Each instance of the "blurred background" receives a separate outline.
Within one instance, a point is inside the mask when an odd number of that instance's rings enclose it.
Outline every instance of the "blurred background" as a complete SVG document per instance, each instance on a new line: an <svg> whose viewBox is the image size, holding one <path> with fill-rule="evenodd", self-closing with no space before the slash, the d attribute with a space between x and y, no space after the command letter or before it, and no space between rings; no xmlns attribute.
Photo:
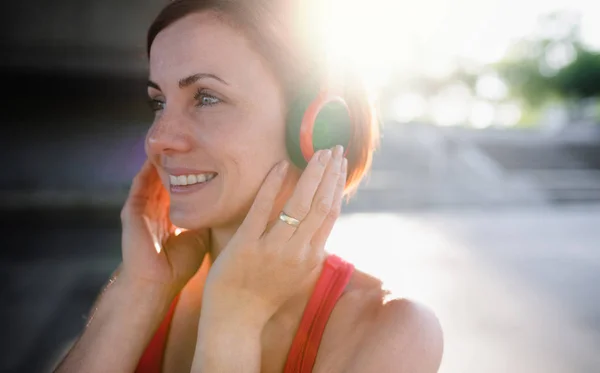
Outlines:
<svg viewBox="0 0 600 373"><path fill-rule="evenodd" d="M421 301L435 310L445 331L446 351L440 372L600 373L600 104L600 2L589 0L421 0L417 2L374 0L367 2L333 0L327 5L322 30L327 40L330 63L358 70L368 83L382 120L382 140L371 174L344 212L330 239L330 250L355 263L358 268L382 277L395 294ZM0 372L47 372L51 362L81 330L94 299L120 260L119 212L132 178L144 160L143 139L153 117L145 102L147 71L144 49L146 28L165 2L156 0L32 0L25 2L5 2L0 6L1 158L0 201L4 246L0 252Z"/></svg>

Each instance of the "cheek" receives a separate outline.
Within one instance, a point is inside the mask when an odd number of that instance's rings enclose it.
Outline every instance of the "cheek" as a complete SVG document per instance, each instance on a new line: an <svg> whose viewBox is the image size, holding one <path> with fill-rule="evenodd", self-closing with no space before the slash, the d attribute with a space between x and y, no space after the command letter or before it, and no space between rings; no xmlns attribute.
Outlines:
<svg viewBox="0 0 600 373"><path fill-rule="evenodd" d="M242 184L234 185L230 187L248 187L260 184L271 169L277 162L284 158L284 146L280 150L275 141L264 142L264 136L255 136L255 134L248 134L248 136L238 137L234 143L231 137L228 143L229 147L223 150L223 159L226 163L224 164L227 175L232 179L228 182L238 182Z"/></svg>
<svg viewBox="0 0 600 373"><path fill-rule="evenodd" d="M212 160L221 176L220 195L218 199L227 206L226 211L241 211L250 205L268 173L276 163L287 158L285 143L285 125L284 118L272 109L252 110L244 110L230 106L227 110L202 113L202 118L198 118L197 136L200 141L198 145Z"/></svg>
<svg viewBox="0 0 600 373"><path fill-rule="evenodd" d="M221 157L241 166L250 171L265 164L271 167L276 163L286 157L285 140L285 121L280 115L263 111L263 113L240 110L231 114L226 120L222 120L214 133L213 144L219 144Z"/></svg>
<svg viewBox="0 0 600 373"><path fill-rule="evenodd" d="M224 144L221 159L225 161L224 167L225 175L224 180L224 187L231 198L231 203L239 204L245 206L249 205L260 188L266 176L277 162L287 158L285 144L285 129L283 123L245 122L240 121L237 126L223 136L220 142Z"/></svg>

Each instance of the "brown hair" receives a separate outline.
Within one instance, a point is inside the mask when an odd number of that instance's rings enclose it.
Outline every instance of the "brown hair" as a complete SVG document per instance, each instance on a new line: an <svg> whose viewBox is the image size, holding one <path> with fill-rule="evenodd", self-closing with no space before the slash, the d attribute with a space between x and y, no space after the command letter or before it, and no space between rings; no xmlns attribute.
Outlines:
<svg viewBox="0 0 600 373"><path fill-rule="evenodd" d="M297 23L306 22L308 15L306 6L307 0L175 0L168 3L162 10L149 28L147 36L147 54L150 55L151 46L158 33L180 19L191 14L203 12L212 12L224 22L243 31L269 64L282 83L289 104L300 91L310 87L320 87L327 82L327 73L320 44L307 32L297 32ZM341 87L351 115L353 128L353 135L347 150L348 166L348 176L345 193L354 192L371 166L373 152L378 144L379 136L379 126L365 88L360 79L349 75L344 77Z"/></svg>

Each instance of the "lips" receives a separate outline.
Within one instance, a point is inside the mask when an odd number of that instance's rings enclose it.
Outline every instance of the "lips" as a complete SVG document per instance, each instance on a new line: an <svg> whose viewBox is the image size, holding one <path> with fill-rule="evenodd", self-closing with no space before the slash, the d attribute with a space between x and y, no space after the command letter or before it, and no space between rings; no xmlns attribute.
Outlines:
<svg viewBox="0 0 600 373"><path fill-rule="evenodd" d="M201 174L174 175L170 174L169 176L170 186L180 186L193 185L199 183L203 183L212 180L218 174L214 173L199 173Z"/></svg>
<svg viewBox="0 0 600 373"><path fill-rule="evenodd" d="M164 168L164 169L168 175L169 189L171 193L175 194L188 193L196 191L204 187L219 174L213 171L192 169L190 168Z"/></svg>

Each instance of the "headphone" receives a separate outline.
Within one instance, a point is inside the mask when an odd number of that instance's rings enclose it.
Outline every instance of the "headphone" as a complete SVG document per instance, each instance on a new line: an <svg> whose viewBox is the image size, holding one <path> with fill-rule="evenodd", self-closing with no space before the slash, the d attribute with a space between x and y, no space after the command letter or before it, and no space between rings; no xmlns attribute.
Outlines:
<svg viewBox="0 0 600 373"><path fill-rule="evenodd" d="M353 134L350 112L346 101L339 95L334 94L323 88L315 97L314 93L301 94L293 101L287 116L286 131L286 145L289 156L294 165L303 170L316 151L323 149L328 149L338 145L344 146L345 156L348 150L348 146Z"/></svg>

